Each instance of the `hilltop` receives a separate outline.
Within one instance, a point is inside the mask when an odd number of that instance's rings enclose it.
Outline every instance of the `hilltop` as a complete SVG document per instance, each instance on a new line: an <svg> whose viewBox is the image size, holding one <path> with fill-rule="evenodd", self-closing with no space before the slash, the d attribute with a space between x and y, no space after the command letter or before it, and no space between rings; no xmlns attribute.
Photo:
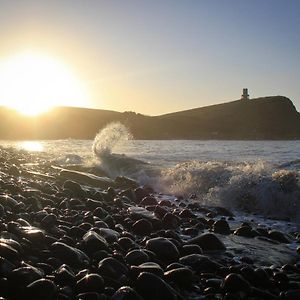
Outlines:
<svg viewBox="0 0 300 300"><path fill-rule="evenodd" d="M240 100L156 116L147 116L132 112L120 112L105 110L68 107L57 107L51 111L34 118L23 116L6 108L0 108L1 125L0 130L0 139L63 139L67 138L84 139L92 139L100 129L110 122L119 121L127 125L136 139L300 139L300 115L296 110L291 100L282 96L272 96L247 100Z"/></svg>

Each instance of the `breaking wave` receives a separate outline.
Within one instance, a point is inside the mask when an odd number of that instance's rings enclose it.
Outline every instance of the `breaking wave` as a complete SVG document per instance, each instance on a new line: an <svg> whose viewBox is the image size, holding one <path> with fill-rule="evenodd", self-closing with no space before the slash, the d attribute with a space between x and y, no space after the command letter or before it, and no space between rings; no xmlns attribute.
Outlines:
<svg viewBox="0 0 300 300"><path fill-rule="evenodd" d="M202 203L209 205L217 205L250 213L256 213L275 218L285 219L300 220L300 196L299 169L290 167L298 164L299 160L279 166L262 161L248 162L201 161L197 160L183 162L171 167L165 167L161 165L155 165L121 154L112 153L120 143L128 143L132 137L127 127L120 123L111 123L99 132L95 138L93 146L94 154L100 162L102 168L112 177L123 175L133 178L141 184L151 185L158 192L182 196L188 199L191 194Z"/></svg>

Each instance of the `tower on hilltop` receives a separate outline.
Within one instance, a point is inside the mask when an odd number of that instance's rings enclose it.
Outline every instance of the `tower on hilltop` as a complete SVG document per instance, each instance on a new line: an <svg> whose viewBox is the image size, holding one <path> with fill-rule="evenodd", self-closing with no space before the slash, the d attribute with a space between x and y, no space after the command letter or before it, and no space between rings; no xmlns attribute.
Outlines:
<svg viewBox="0 0 300 300"><path fill-rule="evenodd" d="M243 92L241 96L241 100L249 100L248 88L243 88Z"/></svg>

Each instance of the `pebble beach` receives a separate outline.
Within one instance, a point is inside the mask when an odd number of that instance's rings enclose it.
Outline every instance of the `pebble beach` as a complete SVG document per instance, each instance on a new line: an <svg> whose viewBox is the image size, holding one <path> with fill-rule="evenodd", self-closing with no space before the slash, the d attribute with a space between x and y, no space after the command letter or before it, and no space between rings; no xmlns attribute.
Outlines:
<svg viewBox="0 0 300 300"><path fill-rule="evenodd" d="M251 220L243 221L226 207L202 205L197 199L160 194L150 186L142 186L135 180L125 177L110 178L98 169L55 165L36 154L3 146L0 150L0 214L1 222L0 261L0 299L69 299L96 300L205 299L300 299L300 250L298 246L300 235L297 230L282 231L275 228L263 226Z"/></svg>

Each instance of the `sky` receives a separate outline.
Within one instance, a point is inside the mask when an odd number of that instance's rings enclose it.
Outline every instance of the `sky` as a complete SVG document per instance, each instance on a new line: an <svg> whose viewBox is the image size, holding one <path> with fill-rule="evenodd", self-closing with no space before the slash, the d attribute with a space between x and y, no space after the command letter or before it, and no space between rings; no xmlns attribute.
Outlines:
<svg viewBox="0 0 300 300"><path fill-rule="evenodd" d="M300 1L296 0L155 0L148 1L140 0L84 0L35 1L0 0L0 61L8 56L28 49L43 53L62 61L72 69L89 92L88 107L121 111L134 111L149 115L155 115L236 100L240 98L242 88L249 88L250 97L281 95L289 97L300 112Z"/></svg>

